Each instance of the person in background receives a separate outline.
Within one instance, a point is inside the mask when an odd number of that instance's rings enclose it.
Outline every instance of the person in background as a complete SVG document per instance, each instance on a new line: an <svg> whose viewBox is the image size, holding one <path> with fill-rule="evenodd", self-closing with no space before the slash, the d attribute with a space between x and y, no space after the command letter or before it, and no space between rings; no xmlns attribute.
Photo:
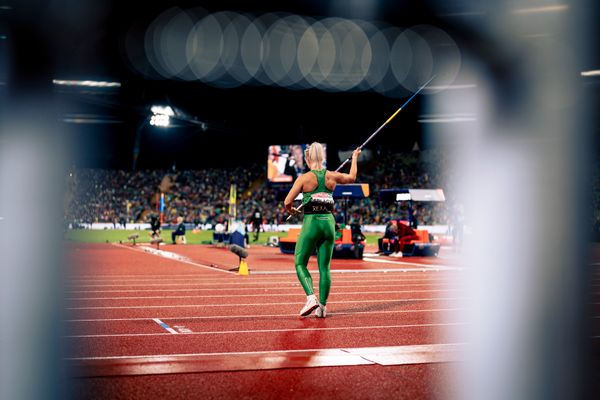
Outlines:
<svg viewBox="0 0 600 400"><path fill-rule="evenodd" d="M402 257L403 255L402 251L405 244L409 244L411 241L420 239L415 230L408 226L402 223L398 220L396 224L397 228L398 235L398 239L396 243L395 252L392 256L395 257Z"/></svg>
<svg viewBox="0 0 600 400"><path fill-rule="evenodd" d="M391 220L387 223L385 232L383 238L388 239L390 244L390 248L392 252L390 255L392 257L402 257L402 253L399 250L398 227L395 220Z"/></svg>
<svg viewBox="0 0 600 400"><path fill-rule="evenodd" d="M152 239L159 239L161 230L159 229L161 228L160 219L156 214L152 214L150 217L150 235Z"/></svg>
<svg viewBox="0 0 600 400"><path fill-rule="evenodd" d="M418 211L416 207L417 206L413 207L412 208L410 218L410 227L414 229L418 229Z"/></svg>
<svg viewBox="0 0 600 400"><path fill-rule="evenodd" d="M177 236L183 236L185 239L185 230L186 230L185 226L183 222L183 217L179 216L178 218L177 216L177 225L176 230L172 232L171 237L172 235L172 244L176 244L176 240Z"/></svg>
<svg viewBox="0 0 600 400"><path fill-rule="evenodd" d="M258 208L258 206L253 213L251 219L252 224L253 226L254 238L254 242L258 241L261 227L263 220L262 214Z"/></svg>

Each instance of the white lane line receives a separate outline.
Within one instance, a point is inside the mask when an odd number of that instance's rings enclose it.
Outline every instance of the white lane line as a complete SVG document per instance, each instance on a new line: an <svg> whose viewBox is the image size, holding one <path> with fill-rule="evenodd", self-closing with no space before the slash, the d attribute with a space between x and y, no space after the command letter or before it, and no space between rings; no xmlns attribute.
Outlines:
<svg viewBox="0 0 600 400"><path fill-rule="evenodd" d="M298 302L281 302L277 303L260 303L226 304L196 304L174 305L150 305L128 306L108 306L86 307L68 307L67 310L92 310L115 309L143 309L166 308L192 308L215 307L236 307L257 306L288 305L298 305ZM393 299L365 300L341 301L335 301L336 304L355 303L376 303L399 302L422 301L444 301L463 300L467 298L463 297L458 297L456 298L425 298Z"/></svg>
<svg viewBox="0 0 600 400"><path fill-rule="evenodd" d="M428 269L433 270L457 271L461 271L464 269L461 267L457 267L445 265L418 263L393 260L388 260L377 258L363 258L363 261L371 262L376 263L380 263L400 265L410 265Z"/></svg>
<svg viewBox="0 0 600 400"><path fill-rule="evenodd" d="M193 277L199 278L200 277L206 277L207 280L223 280L228 278L224 276L207 276L200 271L182 274L181 273L165 274L144 273L126 274L115 273L107 274L78 274L71 279L87 280L113 279L132 278L130 279L147 278L181 278L181 279ZM316 263L311 262L308 267L311 272L313 271L318 272L318 269ZM415 270L414 275L422 275L421 273ZM292 266L288 269L295 270ZM370 272L374 270L366 270ZM342 263L345 260L341 260ZM448 275L453 275L449 273Z"/></svg>
<svg viewBox="0 0 600 400"><path fill-rule="evenodd" d="M136 248L125 246L121 244L116 243L112 243L112 245L123 248L140 253L146 254L150 254L156 256L166 259L194 266L199 267L212 271L224 273L232 275L237 275L235 272L224 270L201 264L193 262L180 256L181 258L168 255L164 251L151 249L145 246L140 246L140 250ZM175 254L174 252L169 254Z"/></svg>
<svg viewBox="0 0 600 400"><path fill-rule="evenodd" d="M264 314L242 315L230 315L198 316L185 316L161 317L161 320L201 320L224 319L232 319L281 318L298 317L297 313L291 314ZM361 315L384 314L424 313L446 312L467 310L467 308L445 308L441 309L404 310L367 311L333 312L327 313L333 315ZM108 318L86 319L73 319L65 320L66 323L97 322L128 321L147 321L149 317L135 317L131 318Z"/></svg>
<svg viewBox="0 0 600 400"><path fill-rule="evenodd" d="M144 274L130 275L99 275L94 277L86 276L72 277L68 280L72 282L86 281L91 283L98 282L98 283L116 281L120 282L141 281L187 281L193 278L204 281L231 281L232 279L228 277L215 278L205 277L200 273L185 275L178 274L168 275L148 275ZM404 276L422 277L424 275L421 269L407 269ZM387 269L380 270L372 269L367 270L362 270L363 275L369 273L378 276L381 271L388 271ZM277 280L281 277L264 276L260 276L261 280ZM309 272L318 274L318 270L309 268ZM436 272L429 269L424 272ZM390 271L397 271L400 269L391 269ZM291 273L295 273L295 270L290 270ZM347 270L351 272L356 270ZM450 276L455 274L446 274Z"/></svg>
<svg viewBox="0 0 600 400"><path fill-rule="evenodd" d="M172 334L179 334L179 332L178 332L172 328L170 326L159 319L157 318L153 318L153 321L157 323L160 326Z"/></svg>
<svg viewBox="0 0 600 400"><path fill-rule="evenodd" d="M180 277L184 278L193 277L199 277L204 276L200 273L196 273L192 274L122 274L124 275L118 274L94 275L79 275L78 277L74 277L71 279L78 280L88 280L110 279L133 278L143 277L148 278L159 278Z"/></svg>
<svg viewBox="0 0 600 400"><path fill-rule="evenodd" d="M297 279L293 280L291 279L287 281L272 281L266 282L258 280L256 281L247 281L243 282L237 281L209 283L158 283L136 284L91 284L72 286L75 288L100 287L153 287L158 286L162 287L173 286L188 286L209 287L216 286L220 287L229 286L239 286L246 285L250 286L255 285L270 285L293 284L298 283ZM339 279L335 279L335 284L339 283L372 282L411 282L432 283L437 282L441 283L448 282L455 282L457 279L353 279L347 280ZM248 279L243 277L240 279Z"/></svg>
<svg viewBox="0 0 600 400"><path fill-rule="evenodd" d="M293 332L329 331L341 330L390 329L428 327L453 326L466 325L469 323L463 322L457 322L455 323L443 323L421 324L388 325L366 326L334 327L295 328L287 329L272 329L250 330L215 331L194 332L188 333L182 336L197 335L216 335L254 333L270 333ZM135 333L133 334L108 334L86 335L69 335L64 338L90 338L113 337L120 337L155 336L161 336L170 335L170 333L143 333L139 334Z"/></svg>
<svg viewBox="0 0 600 400"><path fill-rule="evenodd" d="M378 351L382 353L388 353L397 349L406 348L420 348L424 347L437 350L440 350L446 347L457 346L463 346L467 343L457 343L424 344L418 345L394 346L387 346L363 348L326 348L283 350L263 351L231 352L199 353L171 354L133 355L103 356L73 357L63 359L67 361L117 360L122 359L141 359L166 358L175 357L179 358L209 356L234 356L270 354L276 353L280 354L310 352L326 352L338 350L353 352L364 350L369 352Z"/></svg>
<svg viewBox="0 0 600 400"><path fill-rule="evenodd" d="M67 298L66 301L93 301L116 300L130 300L153 299L178 299L201 298L226 298L249 297L285 297L293 296L305 298L305 294L299 291L295 291L290 293L266 294L265 293L255 294L238 294L216 295L200 295L178 296L137 296L111 297L81 298ZM442 292L447 292L462 291L462 289L435 289L431 290L427 290L379 291L342 292L337 291L335 296L346 295L378 294L403 293L419 293Z"/></svg>
<svg viewBox="0 0 600 400"><path fill-rule="evenodd" d="M102 293L128 293L151 292L194 292L207 291L211 292L220 291L255 291L262 290L266 291L277 290L284 290L287 288L281 287L253 287L249 288L206 288L184 289L136 289L129 290L125 289L105 290L71 291L67 291L68 294ZM366 285L352 285L336 286L336 293L347 293L340 290L342 288L368 288L391 287L409 287L438 286L459 285L463 284L460 282L450 282L446 283L413 284L388 284ZM290 285L290 287L296 288L300 286L299 282Z"/></svg>
<svg viewBox="0 0 600 400"><path fill-rule="evenodd" d="M464 268L444 267L436 268L432 267L430 268L398 268L376 269L331 269L330 273L332 274L336 273L349 274L353 273L362 274L374 272L381 273L396 273L419 272L421 273L426 272L460 271ZM282 271L259 271L253 270L250 274L257 275L283 275L290 274L295 275L296 271L290 271L286 270ZM378 260L376 262L383 262Z"/></svg>

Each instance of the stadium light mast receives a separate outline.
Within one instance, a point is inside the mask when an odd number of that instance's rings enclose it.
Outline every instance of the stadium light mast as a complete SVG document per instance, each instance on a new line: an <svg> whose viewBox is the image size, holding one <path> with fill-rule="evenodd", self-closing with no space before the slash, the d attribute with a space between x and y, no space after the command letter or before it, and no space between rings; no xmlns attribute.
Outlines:
<svg viewBox="0 0 600 400"><path fill-rule="evenodd" d="M149 121L146 117L144 119L137 129L133 151L132 171L135 171L139 156L142 132L145 127L147 122L152 126L163 128L167 128L171 126L171 117L175 116L175 112L171 106L152 105L150 108L151 115Z"/></svg>
<svg viewBox="0 0 600 400"><path fill-rule="evenodd" d="M176 108L169 105L160 105L156 104L149 107L150 115L146 114L142 122L137 129L133 150L132 170L136 169L138 157L139 157L142 133L147 123L151 126L165 129L170 128L187 127L192 126L199 128L202 132L206 132L209 127L207 123L187 114L179 108Z"/></svg>

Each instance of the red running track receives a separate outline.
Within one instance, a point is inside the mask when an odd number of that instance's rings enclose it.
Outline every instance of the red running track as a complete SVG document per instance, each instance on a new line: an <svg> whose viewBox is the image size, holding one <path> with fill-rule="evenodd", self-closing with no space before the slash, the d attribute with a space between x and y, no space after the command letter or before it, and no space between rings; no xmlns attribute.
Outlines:
<svg viewBox="0 0 600 400"><path fill-rule="evenodd" d="M73 270L67 292L68 359L73 368L75 396L79 398L232 398L430 398L452 393L451 379L452 365L446 362L458 360L454 349L443 346L462 342L461 337L446 329L465 324L462 313L465 302L459 283L454 279L460 272L454 269L440 271L421 265L335 260L332 266L332 291L329 299L327 319L297 317L305 298L294 274L288 272L290 256L278 255L270 248L252 248L256 259L250 262L251 269L277 274L240 276L228 272L223 259L236 257L227 251L206 246L162 246L169 254L153 254L137 248L103 244L70 246ZM416 260L415 264L449 264L447 259ZM376 272L382 268L408 272ZM336 272L355 269L361 273ZM186 258L173 260L172 253Z"/></svg>

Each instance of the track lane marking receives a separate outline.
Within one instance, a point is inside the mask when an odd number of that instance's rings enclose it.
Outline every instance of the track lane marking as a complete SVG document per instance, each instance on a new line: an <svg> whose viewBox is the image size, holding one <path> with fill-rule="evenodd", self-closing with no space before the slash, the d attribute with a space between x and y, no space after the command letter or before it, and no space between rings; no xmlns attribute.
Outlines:
<svg viewBox="0 0 600 400"><path fill-rule="evenodd" d="M192 320L197 319L206 320L213 319L234 319L238 318L242 319L249 318L279 318L298 317L297 313L291 314L260 314L238 315L228 315L198 316L187 316L161 317L160 320L184 320L188 319ZM327 313L333 315L359 315L382 314L415 313L442 312L455 311L463 311L468 309L466 308L447 308L443 309L404 310L369 311L334 312ZM109 318L87 319L73 319L65 320L66 323L93 322L129 321L146 321L150 319L149 317L133 317L131 318Z"/></svg>
<svg viewBox="0 0 600 400"><path fill-rule="evenodd" d="M121 244L116 243L112 243L113 246L124 248L133 251L144 254L148 254L163 258L163 259L178 262L203 268L211 271L220 272L233 275L237 275L237 273L226 270L216 268L206 265L198 263L193 262L187 259L183 258L168 257L158 252L161 250L156 251L152 251L153 249L144 246L140 246L144 250L139 250L132 247L125 246Z"/></svg>
<svg viewBox="0 0 600 400"><path fill-rule="evenodd" d="M452 323L413 324L397 325L383 325L367 326L333 327L296 328L286 329L273 329L251 330L214 331L194 332L184 334L186 335L208 335L231 334L256 333L298 332L321 331L347 330L382 329L395 329L404 328L427 327L452 326L468 325L468 322L454 322ZM172 335L169 333L132 333L130 334L108 334L86 335L68 335L63 337L68 338L91 338L114 337L128 337L151 336L159 336Z"/></svg>
<svg viewBox="0 0 600 400"><path fill-rule="evenodd" d="M281 350L253 352L186 354L123 357L117 358L100 357L84 359L69 359L74 377L130 376L187 373L269 370L277 369L374 365L391 366L455 362L463 361L465 357L464 343L448 343L362 348L349 348L302 350Z"/></svg>
<svg viewBox="0 0 600 400"><path fill-rule="evenodd" d="M361 348L348 348L305 350L278 350L254 352L212 353L134 356L68 359L74 377L129 376L189 373L269 370L287 368L302 368L373 365L390 366L458 362L465 360L465 344L459 343L439 344L430 344Z"/></svg>
<svg viewBox="0 0 600 400"><path fill-rule="evenodd" d="M308 351L346 350L347 351L365 349L379 349L386 350L399 347L428 346L445 346L466 345L465 341L456 343L420 344L401 346L388 346L359 348L336 348L320 349L316 348L312 349L294 349L288 350L258 351L234 352L195 353L182 353L170 354L148 355L131 355L109 356L70 357L63 359L69 361L104 360L112 360L127 359L131 358L136 359L157 358L180 357L212 356L227 355L249 355L269 353L273 352L292 353L296 353Z"/></svg>
<svg viewBox="0 0 600 400"><path fill-rule="evenodd" d="M232 304L196 304L174 305L149 305L127 306L108 306L86 307L67 307L66 310L91 310L114 309L142 309L165 308L187 308L218 307L262 306L283 305L298 305L300 302L280 302L278 303L254 303ZM375 303L398 302L425 301L445 301L464 300L468 298L464 297L456 297L454 298L420 298L398 299L361 300L345 301L335 301L336 304L359 303Z"/></svg>
<svg viewBox="0 0 600 400"><path fill-rule="evenodd" d="M160 281L164 280L169 281L186 281L190 278L195 278L207 281L219 281L232 280L229 278L219 278L207 277L200 272L186 275L178 274L167 274L163 275L149 274L121 275L114 274L112 275L101 275L93 276L87 275L69 278L69 281L88 281L92 282L109 281L132 281L139 280L148 281L152 280L156 281ZM428 274L424 274L422 270L411 269L402 274L406 276L421 277ZM379 276L381 270L368 269L370 270L364 270L363 274L371 273L374 275ZM261 276L261 279L266 280L276 280L281 278L279 277L265 276ZM311 267L309 269L310 273L314 272L318 274L318 270ZM434 272L436 271L427 270L424 272ZM289 272L295 273L295 269ZM399 269L392 269L392 271L396 271ZM456 274L445 274L454 276ZM429 274L430 275L438 275L436 274Z"/></svg>
<svg viewBox="0 0 600 400"><path fill-rule="evenodd" d="M262 290L284 290L287 288L271 287L253 287L251 288L212 288L178 289L131 289L97 290L65 291L69 294L100 293L124 293L133 292L137 293L142 292L176 292L215 291L240 291L247 290L251 291ZM345 292L341 292L337 289L344 288L363 288L386 287L402 287L425 286L437 286L460 285L465 285L460 282L454 282L450 283L415 284L392 284L362 285L337 285L336 293L347 293ZM291 285L295 288L300 286L299 282L295 283L297 284Z"/></svg>
<svg viewBox="0 0 600 400"><path fill-rule="evenodd" d="M248 285L268 285L291 284L296 284L298 283L297 279L292 279L285 281L271 281L267 282L260 280L248 281L246 276L240 279L246 280L245 282L236 281L208 283L166 283L114 284L97 284L73 285L73 287L78 287L82 288L89 287L138 287L159 286L163 287L170 286L217 286L221 287L229 285L233 286ZM458 280L454 279L374 279L370 279L358 278L360 279L342 280L336 279L335 283L345 283L366 282L420 282L424 283L435 282L443 283L448 282L454 282Z"/></svg>
<svg viewBox="0 0 600 400"><path fill-rule="evenodd" d="M179 332L178 332L172 328L170 326L159 319L157 318L153 318L152 320L158 324L160 326L172 334L179 334Z"/></svg>
<svg viewBox="0 0 600 400"><path fill-rule="evenodd" d="M432 270L449 271L461 271L465 269L463 267L459 267L444 265L433 264L410 262L405 261L389 260L376 258L372 258L364 257L362 261L377 263L383 263L397 265L411 265Z"/></svg>
<svg viewBox="0 0 600 400"><path fill-rule="evenodd" d="M263 293L259 294L239 294L217 295L201 295L179 296L132 296L116 297L76 298L67 298L66 301L91 301L114 300L130 300L153 299L177 299L200 298L225 298L248 297L264 297L287 296L295 296L304 298L306 295L297 291L290 293L267 294ZM401 293L424 293L443 292L464 291L461 289L433 289L431 290L404 290L396 291L392 290L386 291L345 292L336 291L335 296L344 295L380 294Z"/></svg>
<svg viewBox="0 0 600 400"><path fill-rule="evenodd" d="M362 274L374 272L381 273L396 273L419 272L421 273L426 272L432 272L459 271L463 271L463 267L442 267L438 268L395 268L373 269L330 269L331 274L337 273L346 274L350 274L354 273L358 274ZM252 275L296 275L295 271L288 270L280 271L275 270L267 271L252 271ZM380 262L379 260L374 262Z"/></svg>

